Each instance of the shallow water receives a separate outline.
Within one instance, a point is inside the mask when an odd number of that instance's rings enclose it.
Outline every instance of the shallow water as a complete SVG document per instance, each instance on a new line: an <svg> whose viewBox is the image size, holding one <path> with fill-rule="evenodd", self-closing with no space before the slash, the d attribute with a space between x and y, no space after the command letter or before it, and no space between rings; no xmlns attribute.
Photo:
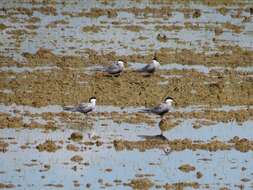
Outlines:
<svg viewBox="0 0 253 190"><path fill-rule="evenodd" d="M177 152L173 152L167 155L162 151L158 149L148 150L144 152L140 152L136 150L130 151L122 151L118 152L114 150L111 139L106 140L102 137L104 143L101 147L91 146L91 149L80 149L83 151L74 152L66 150L66 145L70 143L80 147L85 147L83 145L67 140L73 130L66 129L62 131L58 130L50 133L42 133L39 129L32 130L24 129L20 130L10 129L1 129L1 139L9 143L8 151L4 153L0 153L1 168L1 172L6 172L1 174L1 182L6 183L12 183L19 186L13 189L47 189L46 184L63 184L65 189L73 188L73 180L77 180L80 184L80 188L84 188L87 183L90 183L92 188L100 188L106 183L112 184L112 187L106 187L112 189L116 188L127 189L122 183L127 183L136 176L143 174L151 174L150 178L155 184L175 183L185 181L197 182L201 185L201 189L205 189L203 184L209 184L210 188L215 189L219 187L224 186L232 188L236 185L242 184L241 179L246 178L252 179L252 152L243 153L233 150L212 152L199 150L195 151L186 150ZM45 139L49 139L57 141L64 141L63 148L54 153L38 152L35 148L36 145L44 141ZM196 170L189 173L182 172L177 168L183 164L189 164L195 166ZM84 159L81 163L89 163L89 165L78 164L70 161L70 158L75 155L81 155ZM105 130L99 130L104 134L108 133L116 139L121 137L120 133L113 135L113 131ZM31 148L21 150L20 146L28 142ZM196 172L199 171L204 175L201 179L196 179ZM44 169L44 165L51 165L49 171L39 171ZM113 181L119 179L123 182L117 187ZM250 188L252 182L243 183L246 189ZM103 184L98 182L99 178L103 180ZM113 170L110 172L104 171L109 168ZM244 171L240 170L243 166L247 169ZM84 136L86 142L88 140L87 136ZM133 128L132 133L137 132ZM72 169L76 165L76 171ZM119 128L122 126L114 127Z"/></svg>

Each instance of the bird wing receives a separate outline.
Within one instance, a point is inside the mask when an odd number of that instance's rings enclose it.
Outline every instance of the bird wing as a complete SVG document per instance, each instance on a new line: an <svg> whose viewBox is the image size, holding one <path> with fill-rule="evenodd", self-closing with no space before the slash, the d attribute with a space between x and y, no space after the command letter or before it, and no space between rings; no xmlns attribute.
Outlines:
<svg viewBox="0 0 253 190"><path fill-rule="evenodd" d="M75 107L73 106L65 106L64 105L63 110L68 111L74 111L75 109Z"/></svg>
<svg viewBox="0 0 253 190"><path fill-rule="evenodd" d="M116 74L121 72L122 71L119 67L115 65L112 65L106 69L106 73L107 72L110 74Z"/></svg>
<svg viewBox="0 0 253 190"><path fill-rule="evenodd" d="M137 71L142 72L147 72L151 73L155 71L155 69L154 65L150 64L148 64L139 70Z"/></svg>
<svg viewBox="0 0 253 190"><path fill-rule="evenodd" d="M80 104L77 109L77 111L83 113L87 113L93 110L92 106L89 104Z"/></svg>
<svg viewBox="0 0 253 190"><path fill-rule="evenodd" d="M155 107L150 110L152 113L158 114L162 114L169 111L169 109L167 105L163 103L161 103L161 104Z"/></svg>
<svg viewBox="0 0 253 190"><path fill-rule="evenodd" d="M67 106L63 107L64 110L69 111L76 112L87 113L93 110L92 106L89 104L81 104L77 106Z"/></svg>

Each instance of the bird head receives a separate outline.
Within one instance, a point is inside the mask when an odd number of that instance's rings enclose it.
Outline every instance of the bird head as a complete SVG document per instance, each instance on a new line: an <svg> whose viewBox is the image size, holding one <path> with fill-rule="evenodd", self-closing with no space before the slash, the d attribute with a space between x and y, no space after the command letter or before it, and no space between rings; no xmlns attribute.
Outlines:
<svg viewBox="0 0 253 190"><path fill-rule="evenodd" d="M90 103L95 104L96 104L96 96L95 98L94 96L90 98L89 101Z"/></svg>
<svg viewBox="0 0 253 190"><path fill-rule="evenodd" d="M158 61L156 56L154 56L152 61L155 66L160 66L160 65L159 61Z"/></svg>
<svg viewBox="0 0 253 190"><path fill-rule="evenodd" d="M165 98L164 102L169 105L170 105L171 107L172 103L176 103L174 99L173 98L168 96L168 97Z"/></svg>
<svg viewBox="0 0 253 190"><path fill-rule="evenodd" d="M124 66L125 62L122 60L118 60L117 64L122 68L124 68Z"/></svg>

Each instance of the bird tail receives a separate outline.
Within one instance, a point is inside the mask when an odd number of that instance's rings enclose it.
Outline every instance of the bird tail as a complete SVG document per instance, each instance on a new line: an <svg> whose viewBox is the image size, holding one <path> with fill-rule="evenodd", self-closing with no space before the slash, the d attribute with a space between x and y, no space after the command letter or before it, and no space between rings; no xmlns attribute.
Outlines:
<svg viewBox="0 0 253 190"><path fill-rule="evenodd" d="M152 110L145 108L147 109L142 109L138 112L143 113L150 113L151 111Z"/></svg>
<svg viewBox="0 0 253 190"><path fill-rule="evenodd" d="M72 112L76 111L76 108L72 106L65 106L64 105L63 110L68 111L72 111Z"/></svg>
<svg viewBox="0 0 253 190"><path fill-rule="evenodd" d="M140 69L135 70L135 72L139 72L140 73L144 72L146 70L144 68L140 68Z"/></svg>
<svg viewBox="0 0 253 190"><path fill-rule="evenodd" d="M90 67L89 71L96 72L105 72L106 68L105 68L101 66L95 66L91 68Z"/></svg>

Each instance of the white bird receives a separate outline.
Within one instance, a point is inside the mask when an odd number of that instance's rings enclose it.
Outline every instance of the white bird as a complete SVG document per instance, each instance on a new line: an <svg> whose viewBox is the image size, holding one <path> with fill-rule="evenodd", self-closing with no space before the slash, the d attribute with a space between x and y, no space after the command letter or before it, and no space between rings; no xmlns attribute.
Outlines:
<svg viewBox="0 0 253 190"><path fill-rule="evenodd" d="M153 74L155 71L159 69L160 65L161 64L157 61L156 57L154 57L151 64L148 64L142 68L136 71L143 73L149 74Z"/></svg>
<svg viewBox="0 0 253 190"><path fill-rule="evenodd" d="M171 97L166 97L164 101L165 102L163 102L155 107L151 108L149 108L142 110L143 112L148 113L152 113L158 115L160 115L162 118L164 114L170 111L171 107L172 107L172 103L175 102L173 98Z"/></svg>
<svg viewBox="0 0 253 190"><path fill-rule="evenodd" d="M92 96L94 97L92 97L89 99L89 103L82 103L76 106L66 106L62 108L67 111L78 112L86 114L90 112L95 110L96 104L96 97Z"/></svg>
<svg viewBox="0 0 253 190"><path fill-rule="evenodd" d="M105 69L104 72L105 72L111 75L118 75L123 72L124 68L124 61L120 60L118 60L118 61Z"/></svg>

